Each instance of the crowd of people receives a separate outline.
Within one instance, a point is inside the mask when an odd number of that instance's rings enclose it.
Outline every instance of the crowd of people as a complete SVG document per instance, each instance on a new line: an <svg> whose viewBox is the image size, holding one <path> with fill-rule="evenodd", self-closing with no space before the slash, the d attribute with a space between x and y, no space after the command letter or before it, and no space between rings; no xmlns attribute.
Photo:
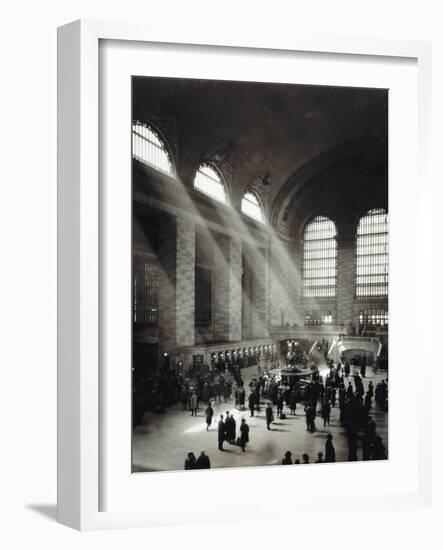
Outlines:
<svg viewBox="0 0 443 550"><path fill-rule="evenodd" d="M371 412L375 404L382 410L387 410L388 390L387 380L382 380L375 386L370 380L366 388L363 382L365 370L351 374L351 365L346 362L335 365L329 360L327 373L320 374L319 368L314 362L311 366L310 379L309 383L301 387L297 379L290 385L284 385L278 375L271 375L265 370L263 374L253 376L246 391L240 375L224 381L222 387L230 390L222 392L219 402L227 403L232 399L236 410L249 410L250 418L254 417L264 407L264 417L267 430L272 430L276 419L286 419L286 414L297 415L297 410L303 411L306 423L306 431L313 433L317 431L316 420L320 414L324 429L330 425L332 410L338 408L337 417L346 434L348 461L358 461L358 448L361 441L361 456L363 460L382 460L387 458L387 453L381 437L377 434L377 427ZM245 418L241 418L239 426L233 414L227 411L219 416L217 424L217 438L219 451L224 451L224 444L237 445L244 453L249 442L249 426ZM335 463L336 457L332 434L328 433L326 438L324 451L318 452L314 463ZM211 430L215 416L211 392L204 387L201 397L205 404L206 431ZM310 457L306 452L299 458L292 459L292 453L289 449L282 460L281 464L310 464ZM199 404L198 392L191 389L190 405L191 415L195 415ZM186 409L188 401L183 399L182 408Z"/></svg>
<svg viewBox="0 0 443 550"><path fill-rule="evenodd" d="M220 405L228 404L232 411L249 411L249 418L264 417L266 429L272 431L275 420L285 420L288 415L296 416L303 415L306 423L306 432L313 434L318 430L317 422L320 416L323 430L329 427L332 417L343 427L347 446L347 461L357 461L360 448L362 460L381 460L387 458L387 453L372 413L374 406L385 412L388 408L388 380L382 380L374 386L372 379L366 384L367 361L362 357L353 356L349 362L343 359L335 364L327 358L328 341L320 341L316 356L310 356L309 364L287 363L286 369L271 372L265 367L259 369L246 386L240 366L234 363L212 366L204 364L197 368L189 368L186 374L178 369L169 369L148 381L155 412L162 412L168 406L179 403L180 409L194 417L204 415L207 431L211 431L215 423L219 451L223 452L226 445L236 446L244 453L250 443L250 428L245 418L228 411L220 415ZM328 433L324 449L319 449L313 463L336 462L332 433ZM197 469L210 468L210 460L205 451L201 451L197 459L193 451L189 451L185 461L185 469ZM282 460L282 464L308 464L312 460L306 452L295 458L289 449ZM326 358L326 367L318 367L323 354ZM218 409L216 423L214 407ZM306 357L304 351L300 356Z"/></svg>

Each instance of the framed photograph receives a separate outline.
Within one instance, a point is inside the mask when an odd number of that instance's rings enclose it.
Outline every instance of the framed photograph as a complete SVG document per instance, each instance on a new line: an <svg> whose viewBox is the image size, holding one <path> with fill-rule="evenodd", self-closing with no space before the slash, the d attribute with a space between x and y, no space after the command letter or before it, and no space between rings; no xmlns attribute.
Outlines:
<svg viewBox="0 0 443 550"><path fill-rule="evenodd" d="M239 508L243 520L289 516L294 507L314 509L382 509L431 505L431 469L427 467L431 444L424 391L415 377L407 335L426 341L424 318L431 296L423 267L431 262L432 248L422 245L433 225L428 210L432 186L429 176L431 45L419 42L302 36L278 40L248 33L247 38L214 37L212 41L115 22L81 21L59 28L58 253L59 304L58 343L58 521L80 530L238 519ZM424 360L420 366L425 372L431 363Z"/></svg>

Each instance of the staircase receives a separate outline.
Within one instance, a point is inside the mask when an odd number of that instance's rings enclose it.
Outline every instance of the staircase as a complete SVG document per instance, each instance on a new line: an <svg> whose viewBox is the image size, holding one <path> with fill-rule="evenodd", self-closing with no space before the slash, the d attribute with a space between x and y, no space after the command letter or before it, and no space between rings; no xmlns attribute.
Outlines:
<svg viewBox="0 0 443 550"><path fill-rule="evenodd" d="M374 361L376 361L380 355L383 345L378 338L360 336L356 337L348 336L344 336L340 337L334 337L329 350L329 358L333 359L336 363L342 355L365 354L370 357L373 357Z"/></svg>

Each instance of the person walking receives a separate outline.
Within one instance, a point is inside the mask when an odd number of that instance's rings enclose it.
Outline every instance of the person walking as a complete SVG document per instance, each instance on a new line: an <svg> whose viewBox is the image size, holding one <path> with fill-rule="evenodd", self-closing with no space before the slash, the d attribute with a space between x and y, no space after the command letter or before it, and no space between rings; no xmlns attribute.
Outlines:
<svg viewBox="0 0 443 550"><path fill-rule="evenodd" d="M249 427L246 422L247 421L243 418L242 417L240 428L240 446L242 450L242 452L246 452L245 451L246 446L249 441Z"/></svg>
<svg viewBox="0 0 443 550"><path fill-rule="evenodd" d="M295 416L296 414L296 405L297 401L296 396L296 391L294 390L293 389L290 395L289 402L290 410L291 414Z"/></svg>
<svg viewBox="0 0 443 550"><path fill-rule="evenodd" d="M282 414L284 405L284 400L283 395L280 391L277 396L276 402L277 410L277 418L280 418L281 414Z"/></svg>
<svg viewBox="0 0 443 550"><path fill-rule="evenodd" d="M197 394L195 390L192 390L191 397L190 395L189 407L191 411L191 416L197 416Z"/></svg>
<svg viewBox="0 0 443 550"><path fill-rule="evenodd" d="M239 390L239 407L242 411L245 407L245 391L242 385Z"/></svg>
<svg viewBox="0 0 443 550"><path fill-rule="evenodd" d="M226 439L230 444L234 444L235 443L236 433L236 422L233 416L234 415L229 415L229 411L227 411L226 414L225 425L226 435Z"/></svg>
<svg viewBox="0 0 443 550"><path fill-rule="evenodd" d="M336 401L336 388L331 388L330 396L331 406L334 407L335 407Z"/></svg>
<svg viewBox="0 0 443 550"><path fill-rule="evenodd" d="M188 390L186 386L183 386L180 393L181 409L182 411L187 409L187 407L189 399Z"/></svg>
<svg viewBox="0 0 443 550"><path fill-rule="evenodd" d="M218 448L220 451L224 451L223 444L223 443L225 439L225 432L226 430L225 423L223 420L223 415L220 415L220 419L218 423Z"/></svg>
<svg viewBox="0 0 443 550"><path fill-rule="evenodd" d="M201 392L202 399L205 404L209 404L210 394L210 388L208 383L206 382L205 382L202 389L202 394Z"/></svg>
<svg viewBox="0 0 443 550"><path fill-rule="evenodd" d="M232 386L230 381L226 381L224 385L223 395L225 403L230 400L231 396Z"/></svg>
<svg viewBox="0 0 443 550"><path fill-rule="evenodd" d="M336 461L335 450L334 446L332 442L333 437L332 434L328 434L325 446L325 462L330 463L334 462Z"/></svg>
<svg viewBox="0 0 443 550"><path fill-rule="evenodd" d="M208 431L212 424L213 414L214 416L214 411L211 405L211 402L209 402L208 406L205 411L207 428L205 429Z"/></svg>
<svg viewBox="0 0 443 550"><path fill-rule="evenodd" d="M328 425L328 427L330 423L330 419L331 407L329 401L325 399L322 406L322 417L324 422L324 426Z"/></svg>
<svg viewBox="0 0 443 550"><path fill-rule="evenodd" d="M316 428L315 425L315 419L316 413L315 408L312 404L308 404L305 411L306 417L306 423L307 429L310 433L314 433Z"/></svg>
<svg viewBox="0 0 443 550"><path fill-rule="evenodd" d="M271 430L270 425L273 421L274 419L272 407L269 401L267 404L267 406L265 411L266 413L266 418L267 430Z"/></svg>
<svg viewBox="0 0 443 550"><path fill-rule="evenodd" d="M251 392L248 399L248 404L250 412L250 417L254 417L254 413L256 400L256 396L255 392Z"/></svg>

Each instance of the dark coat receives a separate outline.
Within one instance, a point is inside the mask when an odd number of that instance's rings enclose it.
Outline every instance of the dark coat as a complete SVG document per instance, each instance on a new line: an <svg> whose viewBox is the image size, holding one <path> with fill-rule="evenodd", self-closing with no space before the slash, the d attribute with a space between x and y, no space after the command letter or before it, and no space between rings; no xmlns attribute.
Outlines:
<svg viewBox="0 0 443 550"><path fill-rule="evenodd" d="M239 390L239 402L241 406L243 406L245 402L245 392L243 388Z"/></svg>
<svg viewBox="0 0 443 550"><path fill-rule="evenodd" d="M254 409L256 401L256 397L255 393L251 393L249 396L248 400L248 404L250 409Z"/></svg>
<svg viewBox="0 0 443 550"><path fill-rule="evenodd" d="M206 416L206 423L210 425L212 423L212 419L214 412L212 408L213 407L208 406L205 412Z"/></svg>
<svg viewBox="0 0 443 550"><path fill-rule="evenodd" d="M231 441L235 440L236 430L236 423L235 419L231 416L229 417L228 417L225 423L226 437L227 441Z"/></svg>
<svg viewBox="0 0 443 550"><path fill-rule="evenodd" d="M197 460L196 462L195 456L190 457L192 458L187 458L185 459L184 468L186 470L196 469L197 465Z"/></svg>
<svg viewBox="0 0 443 550"><path fill-rule="evenodd" d="M271 407L269 406L270 407L266 407L266 417L267 423L271 423L273 420L273 412Z"/></svg>
<svg viewBox="0 0 443 550"><path fill-rule="evenodd" d="M336 460L335 453L335 449L332 442L333 441L327 440L325 446L325 462L335 462Z"/></svg>
<svg viewBox="0 0 443 550"><path fill-rule="evenodd" d="M220 420L218 424L218 440L220 441L224 441L225 439L225 432L226 428L225 423L223 420Z"/></svg>
<svg viewBox="0 0 443 550"><path fill-rule="evenodd" d="M322 407L322 417L325 418L329 418L331 410L331 407L328 401L325 401Z"/></svg>
<svg viewBox="0 0 443 550"><path fill-rule="evenodd" d="M240 426L240 444L244 444L248 442L249 442L249 427L246 423L242 423Z"/></svg>
<svg viewBox="0 0 443 550"><path fill-rule="evenodd" d="M199 469L209 469L210 467L210 460L208 456L206 455L201 455L197 458L196 463L196 468Z"/></svg>

